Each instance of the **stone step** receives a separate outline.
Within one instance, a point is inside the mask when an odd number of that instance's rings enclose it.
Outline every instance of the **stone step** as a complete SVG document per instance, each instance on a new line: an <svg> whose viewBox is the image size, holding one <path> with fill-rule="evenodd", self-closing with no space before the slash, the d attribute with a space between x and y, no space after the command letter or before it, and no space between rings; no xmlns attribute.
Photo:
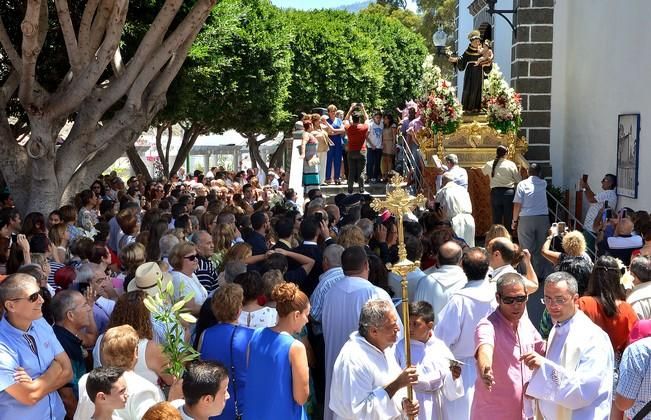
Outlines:
<svg viewBox="0 0 651 420"><path fill-rule="evenodd" d="M326 197L326 202L330 203L334 202L334 197L338 194L342 193L347 194L348 192L348 188L346 184L342 183L341 185L327 185L319 187L322 192ZM374 198L386 198L386 184L376 183L378 184L365 184L364 189L366 194L370 194ZM353 190L354 194L358 192L358 187L356 183Z"/></svg>

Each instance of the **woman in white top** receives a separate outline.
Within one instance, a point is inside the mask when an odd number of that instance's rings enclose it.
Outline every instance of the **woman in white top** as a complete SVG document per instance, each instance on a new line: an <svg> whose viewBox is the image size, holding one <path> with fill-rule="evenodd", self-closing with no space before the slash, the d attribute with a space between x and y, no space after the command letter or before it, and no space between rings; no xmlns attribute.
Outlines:
<svg viewBox="0 0 651 420"><path fill-rule="evenodd" d="M243 297L244 303L240 314L238 318L238 325L251 328L275 327L277 321L277 310L273 308L261 305L257 298L264 297L265 292L264 283L260 274L256 271L251 271L237 275L233 282L240 285L243 290Z"/></svg>
<svg viewBox="0 0 651 420"><path fill-rule="evenodd" d="M495 159L486 163L482 169L483 174L490 176L492 223L504 225L509 230L512 224L513 210L513 201L515 194L515 188L517 184L522 179L516 164L506 158L508 151L507 147L501 145L496 148L496 155Z"/></svg>
<svg viewBox="0 0 651 420"><path fill-rule="evenodd" d="M170 251L169 262L173 269L172 276L172 281L174 285L174 291L175 299L179 300L190 293L194 293L193 299L187 302L185 306L193 315L198 316L202 305L209 295L205 288L201 284L197 277L194 273L198 266L197 252L195 245L189 242L180 242Z"/></svg>
<svg viewBox="0 0 651 420"><path fill-rule="evenodd" d="M124 294L119 298L111 315L108 328L124 325L129 325L134 328L139 337L137 348L137 359L132 371L156 385L159 378L168 385L172 383L173 377L165 372L168 360L162 351L162 347L153 340L153 327L149 312L143 303L146 293L142 291L133 291ZM100 356L100 352L103 336L99 336L93 350L94 367L105 365Z"/></svg>
<svg viewBox="0 0 651 420"><path fill-rule="evenodd" d="M166 399L159 388L133 371L137 364L139 335L130 325L122 325L107 330L101 350L102 359L106 365L125 369L124 376L128 392L126 406L113 412L112 418L128 420L142 419L146 411L153 405ZM94 404L90 399L86 389L87 373L79 379L79 398L77 408L74 415L74 420L86 420L92 418L95 410ZM182 397L181 382L177 380L170 389L168 400L172 401Z"/></svg>

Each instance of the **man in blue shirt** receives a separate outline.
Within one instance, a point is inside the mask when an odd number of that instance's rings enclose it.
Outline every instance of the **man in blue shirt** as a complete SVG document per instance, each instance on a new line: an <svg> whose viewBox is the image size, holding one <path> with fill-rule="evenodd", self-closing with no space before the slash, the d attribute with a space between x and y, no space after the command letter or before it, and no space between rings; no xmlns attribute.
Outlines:
<svg viewBox="0 0 651 420"><path fill-rule="evenodd" d="M333 129L328 133L330 136L330 140L333 142L334 146L330 147L327 154L326 168L325 181L331 181L334 177L334 181L338 186L340 183L341 166L343 153L343 136L345 133L342 120L336 117L337 109L336 105L328 105L328 117L327 121ZM334 167L334 174L333 171L333 165Z"/></svg>
<svg viewBox="0 0 651 420"><path fill-rule="evenodd" d="M63 420L66 414L62 401L57 392L59 388L70 382L72 378L72 370L70 361L64 350L56 338L52 329L43 318L41 309L43 302L36 279L26 274L15 274L8 277L0 286L0 301L6 314L0 321L0 410L3 418L32 420L49 419ZM15 379L16 373L22 370L32 379L28 381Z"/></svg>

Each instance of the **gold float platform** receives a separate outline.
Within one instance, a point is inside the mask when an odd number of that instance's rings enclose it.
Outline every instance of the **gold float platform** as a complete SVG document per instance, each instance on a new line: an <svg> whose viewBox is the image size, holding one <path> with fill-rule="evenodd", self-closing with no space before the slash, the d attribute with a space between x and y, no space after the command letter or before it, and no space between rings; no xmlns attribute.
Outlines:
<svg viewBox="0 0 651 420"><path fill-rule="evenodd" d="M469 191L473 207L473 215L475 219L477 236L482 236L492 224L490 202L490 179L481 172L481 168L489 161L494 160L497 146L503 145L508 148L507 157L518 165L522 174L526 177L526 170L529 165L524 156L528 148L526 137L519 137L514 133L503 134L488 126L487 116L482 113L472 115L464 115L462 122L458 130L451 134L446 135L433 133L429 128L425 128L416 135L425 164L425 172L423 189L426 196L430 198L436 194L436 177L438 173L433 156L436 155L443 162L445 155L453 153L458 156L459 165L468 170L469 180Z"/></svg>

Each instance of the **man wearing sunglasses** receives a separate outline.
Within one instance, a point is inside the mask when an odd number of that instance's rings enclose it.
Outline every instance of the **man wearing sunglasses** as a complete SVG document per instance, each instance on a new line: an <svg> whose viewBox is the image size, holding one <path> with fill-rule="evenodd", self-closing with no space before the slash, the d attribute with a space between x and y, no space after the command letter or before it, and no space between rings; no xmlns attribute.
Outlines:
<svg viewBox="0 0 651 420"><path fill-rule="evenodd" d="M71 381L73 374L70 361L51 328L43 318L41 309L43 302L36 279L28 274L15 274L8 277L0 286L0 302L5 314L0 321L0 407L2 407L2 418L23 419L64 419L66 414L64 406L57 390Z"/></svg>
<svg viewBox="0 0 651 420"><path fill-rule="evenodd" d="M522 355L533 352L544 354L544 342L526 314L526 304L528 297L525 280L519 273L506 273L497 279L497 288L496 299L499 307L487 317L480 321L475 331L476 353L478 372L470 419L493 419L516 420L526 418L524 392L531 376L531 371L521 360Z"/></svg>

